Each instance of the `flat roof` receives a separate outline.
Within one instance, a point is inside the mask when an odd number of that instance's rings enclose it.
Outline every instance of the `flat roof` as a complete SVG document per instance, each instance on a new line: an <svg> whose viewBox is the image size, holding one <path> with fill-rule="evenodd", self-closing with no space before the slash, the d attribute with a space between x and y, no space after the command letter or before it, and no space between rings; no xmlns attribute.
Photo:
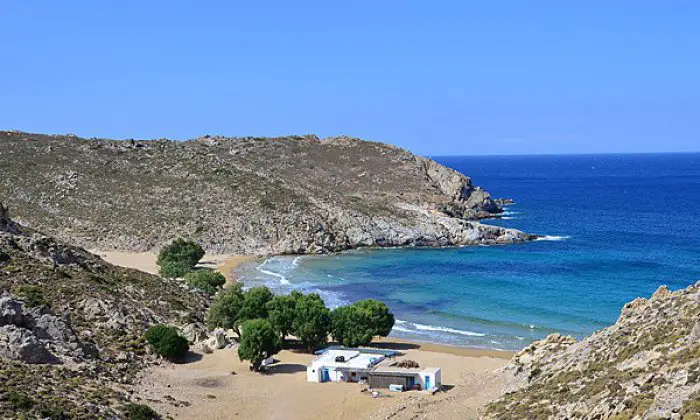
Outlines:
<svg viewBox="0 0 700 420"><path fill-rule="evenodd" d="M413 375L423 373L436 373L440 371L440 368L433 367L429 367L421 369L410 369L391 367L378 367L371 372L381 375L382 374L399 375L397 376L406 375Z"/></svg>
<svg viewBox="0 0 700 420"><path fill-rule="evenodd" d="M325 351L312 361L311 365L319 367L338 368L363 369L369 369L384 359L383 355L379 354L363 353L353 349L331 349ZM345 361L343 362L337 362L336 358L340 356L344 357Z"/></svg>
<svg viewBox="0 0 700 420"><path fill-rule="evenodd" d="M364 348L351 348L340 346L330 346L326 348L317 351L313 354L320 355L331 350L341 350L356 351L361 353L374 354L378 354L382 355L386 357L393 357L398 355L398 351L386 349Z"/></svg>

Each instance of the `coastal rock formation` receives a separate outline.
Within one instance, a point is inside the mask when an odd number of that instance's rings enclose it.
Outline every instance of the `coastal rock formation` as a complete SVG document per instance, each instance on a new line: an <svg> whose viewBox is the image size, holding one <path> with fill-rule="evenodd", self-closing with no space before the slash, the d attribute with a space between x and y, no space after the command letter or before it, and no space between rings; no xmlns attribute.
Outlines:
<svg viewBox="0 0 700 420"><path fill-rule="evenodd" d="M229 138L208 136L185 142L163 140L139 141L86 140L73 136L52 136L15 132L0 132L0 169L0 198L12 207L13 215L27 225L83 247L141 251L154 249L179 236L194 238L208 251L253 254L324 253L366 246L439 246L512 243L534 238L519 231L479 223L477 219L498 216L506 201L494 200L489 193L471 183L471 179L434 161L385 144L344 137L320 140L314 135L273 138ZM44 249L51 258L69 258L58 250ZM29 167L36 176L26 176Z"/></svg>
<svg viewBox="0 0 700 420"><path fill-rule="evenodd" d="M122 387L135 381L143 368L158 362L145 343L144 332L151 324L160 323L175 325L200 322L209 302L202 294L187 291L180 282L167 280L134 270L113 266L81 248L74 247L11 221L6 209L0 204L0 334L0 418L47 418L120 418L117 408L129 400ZM34 402L19 413L9 400L22 394Z"/></svg>
<svg viewBox="0 0 700 420"><path fill-rule="evenodd" d="M501 419L539 418L574 419L700 418L700 281L693 286L671 293L665 286L658 289L650 299L639 298L625 305L616 324L595 333L580 342L555 334L533 344L516 354L504 370L510 378L510 391L487 407L487 417Z"/></svg>

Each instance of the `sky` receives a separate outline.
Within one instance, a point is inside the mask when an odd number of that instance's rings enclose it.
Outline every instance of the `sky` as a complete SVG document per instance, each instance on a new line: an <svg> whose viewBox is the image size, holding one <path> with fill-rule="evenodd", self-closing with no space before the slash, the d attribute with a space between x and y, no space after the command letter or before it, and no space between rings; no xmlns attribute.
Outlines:
<svg viewBox="0 0 700 420"><path fill-rule="evenodd" d="M195 1L58 1L0 0L0 129L47 133L73 133L83 137L188 139L202 135L267 136L314 133L321 137L347 135L395 144L424 155L524 154L700 151L700 2L696 1L424 1L283 2Z"/></svg>

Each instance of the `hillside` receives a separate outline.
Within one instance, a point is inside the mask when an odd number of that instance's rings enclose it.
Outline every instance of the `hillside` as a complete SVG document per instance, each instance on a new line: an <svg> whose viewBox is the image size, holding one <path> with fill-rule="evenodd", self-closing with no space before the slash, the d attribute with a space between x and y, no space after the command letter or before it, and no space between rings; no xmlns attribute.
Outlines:
<svg viewBox="0 0 700 420"><path fill-rule="evenodd" d="M7 211L0 203L0 418L19 418L21 413L40 418L112 418L130 398L125 386L134 382L141 369L157 361L145 344L144 331L150 324L161 323L181 325L199 320L209 303L202 295L185 289L181 284L134 270L113 266L81 248L74 247L17 224L10 219Z"/></svg>
<svg viewBox="0 0 700 420"><path fill-rule="evenodd" d="M497 419L547 418L566 419L598 419L609 418L620 419L700 419L700 281L693 286L672 293L662 286L649 300L639 298L625 305L616 324L602 330L579 342L556 334L534 343L517 354L504 369L511 382L511 391L487 407L487 417Z"/></svg>
<svg viewBox="0 0 700 420"><path fill-rule="evenodd" d="M478 219L498 215L503 206L465 176L430 160L388 145L343 137L320 140L313 135L275 138L236 138L206 137L184 142L163 140L141 141L86 140L73 136L55 136L0 131L0 196L13 210L14 217L26 225L87 248L114 249L141 251L153 249L178 236L193 237L211 252L250 254L318 253L367 246L437 246L520 242L534 238L521 232L477 223Z"/></svg>

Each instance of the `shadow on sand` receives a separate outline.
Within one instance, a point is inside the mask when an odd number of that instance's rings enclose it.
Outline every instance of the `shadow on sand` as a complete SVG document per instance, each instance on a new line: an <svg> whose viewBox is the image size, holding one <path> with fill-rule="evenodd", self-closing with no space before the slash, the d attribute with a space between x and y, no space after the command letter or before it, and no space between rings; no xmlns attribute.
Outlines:
<svg viewBox="0 0 700 420"><path fill-rule="evenodd" d="M184 356L175 361L174 362L174 363L179 364L184 364L193 363L202 360L203 356L201 354L190 351L188 351Z"/></svg>
<svg viewBox="0 0 700 420"><path fill-rule="evenodd" d="M274 375L275 374L292 374L304 371L306 371L307 367L301 364L287 363L277 363L272 365L266 366L261 373Z"/></svg>

